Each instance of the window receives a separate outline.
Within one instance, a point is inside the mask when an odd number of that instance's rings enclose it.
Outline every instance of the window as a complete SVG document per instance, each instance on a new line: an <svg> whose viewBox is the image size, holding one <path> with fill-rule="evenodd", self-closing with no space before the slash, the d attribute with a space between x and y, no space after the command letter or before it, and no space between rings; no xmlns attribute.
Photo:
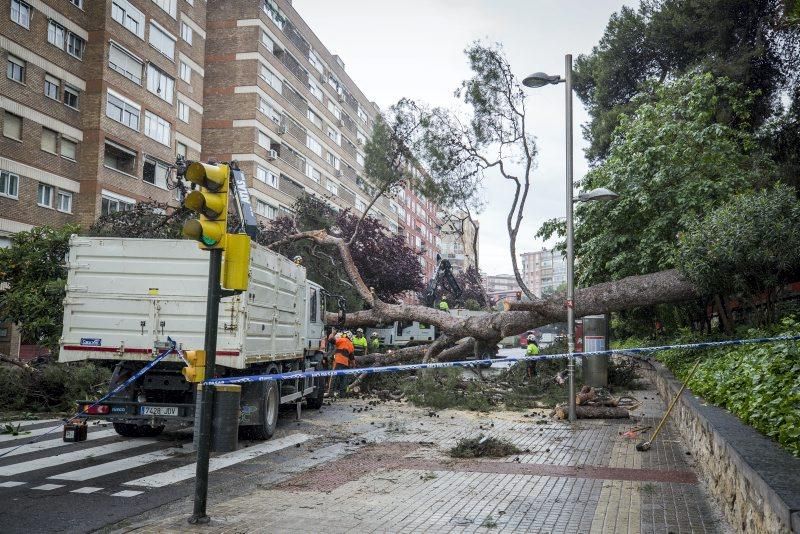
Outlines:
<svg viewBox="0 0 800 534"><path fill-rule="evenodd" d="M267 134L259 130L258 133L258 144L264 148L268 150L271 148L271 141Z"/></svg>
<svg viewBox="0 0 800 534"><path fill-rule="evenodd" d="M171 60L174 60L175 39L153 22L151 22L149 40L150 44L160 52Z"/></svg>
<svg viewBox="0 0 800 534"><path fill-rule="evenodd" d="M267 100L263 98L259 98L259 111L269 117L274 123L280 124L282 119L281 115Z"/></svg>
<svg viewBox="0 0 800 534"><path fill-rule="evenodd" d="M144 159L143 170L143 180L160 188L167 189L167 179L169 172L169 166L165 163L148 157Z"/></svg>
<svg viewBox="0 0 800 534"><path fill-rule="evenodd" d="M315 139L311 136L307 134L306 145L307 147L320 157L322 157L322 145Z"/></svg>
<svg viewBox="0 0 800 534"><path fill-rule="evenodd" d="M144 39L144 15L126 0L112 0L112 18L120 24L140 38Z"/></svg>
<svg viewBox="0 0 800 534"><path fill-rule="evenodd" d="M178 101L178 118L182 121L188 123L189 121L189 106L185 103L181 101Z"/></svg>
<svg viewBox="0 0 800 534"><path fill-rule="evenodd" d="M176 154L185 158L187 157L187 147L184 143L176 142Z"/></svg>
<svg viewBox="0 0 800 534"><path fill-rule="evenodd" d="M264 65L262 64L260 67L260 77L270 85L274 89L279 93L282 93L282 83L279 77Z"/></svg>
<svg viewBox="0 0 800 534"><path fill-rule="evenodd" d="M79 99L80 91L77 89L67 85L65 85L63 91L63 103L69 107L76 109L79 109Z"/></svg>
<svg viewBox="0 0 800 534"><path fill-rule="evenodd" d="M340 168L340 162L339 158L334 155L333 153L329 152L327 152L327 162L331 165L336 169L339 170Z"/></svg>
<svg viewBox="0 0 800 534"><path fill-rule="evenodd" d="M11 20L16 23L24 27L29 29L31 13L31 6L28 4L20 0L11 0Z"/></svg>
<svg viewBox="0 0 800 534"><path fill-rule="evenodd" d="M7 112L4 112L3 129L3 135L10 138L22 141L22 117Z"/></svg>
<svg viewBox="0 0 800 534"><path fill-rule="evenodd" d="M54 45L63 50L65 45L66 36L67 30L61 25L50 19L48 26L48 34L47 38L48 42Z"/></svg>
<svg viewBox="0 0 800 534"><path fill-rule="evenodd" d="M264 183L278 189L278 178L276 174L272 172L261 166L257 166L256 171L256 178Z"/></svg>
<svg viewBox="0 0 800 534"><path fill-rule="evenodd" d="M340 133L334 129L330 126L328 126L327 129L327 134L329 138L338 144L341 144L341 140Z"/></svg>
<svg viewBox="0 0 800 534"><path fill-rule="evenodd" d="M45 75L44 90L44 94L48 97L55 100L59 100L59 92L60 80L48 74Z"/></svg>
<svg viewBox="0 0 800 534"><path fill-rule="evenodd" d="M274 53L274 43L267 33L262 30L261 33L261 44L262 44L272 53Z"/></svg>
<svg viewBox="0 0 800 534"><path fill-rule="evenodd" d="M269 219L275 219L277 216L277 209L265 202L259 199L256 199L256 214L260 215Z"/></svg>
<svg viewBox="0 0 800 534"><path fill-rule="evenodd" d="M38 186L37 201L38 205L44 207L52 208L53 196L54 188L49 185L40 183Z"/></svg>
<svg viewBox="0 0 800 534"><path fill-rule="evenodd" d="M322 74L324 70L324 66L313 51L309 50L308 59L312 66Z"/></svg>
<svg viewBox="0 0 800 534"><path fill-rule="evenodd" d="M159 69L155 67L152 63L148 63L147 72L147 87L150 92L155 94L164 100L170 103L173 103L174 83L174 79Z"/></svg>
<svg viewBox="0 0 800 534"><path fill-rule="evenodd" d="M333 182L329 180L328 181L326 185L326 189L331 193L335 195L338 195L338 185L334 182Z"/></svg>
<svg viewBox="0 0 800 534"><path fill-rule="evenodd" d="M72 193L61 191L59 191L57 197L57 210L63 212L68 213L72 213Z"/></svg>
<svg viewBox="0 0 800 534"><path fill-rule="evenodd" d="M119 199L113 198L103 195L101 202L101 215L108 215L112 213L129 210L133 207L133 203L123 201Z"/></svg>
<svg viewBox="0 0 800 534"><path fill-rule="evenodd" d="M317 183L320 183L322 176L320 171L311 165L307 163L306 166L306 176L308 177Z"/></svg>
<svg viewBox="0 0 800 534"><path fill-rule="evenodd" d="M7 77L11 79L21 83L25 83L26 62L13 56L9 55L8 57L7 72Z"/></svg>
<svg viewBox="0 0 800 534"><path fill-rule="evenodd" d="M61 156L67 159L73 160L77 160L77 141L61 136Z"/></svg>
<svg viewBox="0 0 800 534"><path fill-rule="evenodd" d="M362 122L366 124L368 119L367 115L361 107L359 106L357 110L358 116L361 120Z"/></svg>
<svg viewBox="0 0 800 534"><path fill-rule="evenodd" d="M153 0L153 2L175 19L176 14L177 0Z"/></svg>
<svg viewBox="0 0 800 534"><path fill-rule="evenodd" d="M361 131L357 131L357 140L358 144L362 146L366 144L366 136Z"/></svg>
<svg viewBox="0 0 800 534"><path fill-rule="evenodd" d="M0 171L0 195L13 198L18 198L18 193L19 175L11 173L7 171Z"/></svg>
<svg viewBox="0 0 800 534"><path fill-rule="evenodd" d="M364 155L360 154L362 153L357 153L356 156L357 163L363 167L365 164L365 160Z"/></svg>
<svg viewBox="0 0 800 534"><path fill-rule="evenodd" d="M366 210L367 205L365 201L364 201L360 198L356 198L356 209L362 212Z"/></svg>
<svg viewBox="0 0 800 534"><path fill-rule="evenodd" d="M341 111L332 101L328 101L327 106L329 110L337 119L341 119Z"/></svg>
<svg viewBox="0 0 800 534"><path fill-rule="evenodd" d="M58 132L45 128L42 129L41 144L41 149L45 151L53 154L57 154L57 150Z"/></svg>
<svg viewBox="0 0 800 534"><path fill-rule="evenodd" d="M82 59L85 50L86 44L85 40L73 33L69 31L67 39L67 52L74 57L78 59Z"/></svg>
<svg viewBox="0 0 800 534"><path fill-rule="evenodd" d="M77 7L82 9L83 7L83 0L69 0L70 2L71 3Z"/></svg>
<svg viewBox="0 0 800 534"><path fill-rule="evenodd" d="M313 96L315 96L321 103L323 100L323 93L321 88L313 81L309 77L309 89Z"/></svg>
<svg viewBox="0 0 800 534"><path fill-rule="evenodd" d="M112 169L131 175L135 175L137 170L136 156L136 152L110 141L105 141L104 148L104 165Z"/></svg>
<svg viewBox="0 0 800 534"><path fill-rule="evenodd" d="M183 40L187 42L191 47L193 38L193 33L191 27L187 23L183 22L181 24L181 36Z"/></svg>
<svg viewBox="0 0 800 534"><path fill-rule="evenodd" d="M171 142L171 124L164 119L146 110L145 115L145 120L144 133L149 137L165 145L170 146Z"/></svg>
<svg viewBox="0 0 800 534"><path fill-rule="evenodd" d="M275 24L282 30L285 23L285 18L277 7L272 0L264 0L263 9L264 11Z"/></svg>
<svg viewBox="0 0 800 534"><path fill-rule="evenodd" d="M180 62L180 78L187 83L191 83L191 76L192 72L191 68L188 64L184 62Z"/></svg>
<svg viewBox="0 0 800 534"><path fill-rule="evenodd" d="M142 83L142 69L143 65L141 61L121 47L112 43L109 50L109 67L123 75L139 85Z"/></svg>
<svg viewBox="0 0 800 534"><path fill-rule="evenodd" d="M307 111L307 116L310 121L319 128L322 129L323 125L323 122L321 117L317 114L309 109Z"/></svg>
<svg viewBox="0 0 800 534"><path fill-rule="evenodd" d="M140 107L118 95L114 94L109 90L107 94L106 114L108 117L129 127L137 131L139 127L140 111Z"/></svg>

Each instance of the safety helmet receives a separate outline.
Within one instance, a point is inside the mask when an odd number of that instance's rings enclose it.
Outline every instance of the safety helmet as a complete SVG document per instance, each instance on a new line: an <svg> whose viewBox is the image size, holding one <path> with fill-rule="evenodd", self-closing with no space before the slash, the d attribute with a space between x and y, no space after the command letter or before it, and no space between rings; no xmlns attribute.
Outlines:
<svg viewBox="0 0 800 534"><path fill-rule="evenodd" d="M446 299L447 301L446 296L442 296L440 300L442 301L446 301Z"/></svg>
<svg viewBox="0 0 800 534"><path fill-rule="evenodd" d="M303 260L302 256L298 255L297 255L293 257L293 262L297 264L301 264L303 261Z"/></svg>
<svg viewBox="0 0 800 534"><path fill-rule="evenodd" d="M364 332L364 331L361 327L357 328L356 333L359 334L363 334Z"/></svg>
<svg viewBox="0 0 800 534"><path fill-rule="evenodd" d="M349 339L352 339L353 335L353 333L352 332L348 330L349 331L345 331L344 335Z"/></svg>
<svg viewBox="0 0 800 534"><path fill-rule="evenodd" d="M378 337L378 333L377 332L373 332L371 335L372 338L376 338Z"/></svg>
<svg viewBox="0 0 800 534"><path fill-rule="evenodd" d="M529 334L527 337L527 341L531 342L536 340L536 338L534 334Z"/></svg>

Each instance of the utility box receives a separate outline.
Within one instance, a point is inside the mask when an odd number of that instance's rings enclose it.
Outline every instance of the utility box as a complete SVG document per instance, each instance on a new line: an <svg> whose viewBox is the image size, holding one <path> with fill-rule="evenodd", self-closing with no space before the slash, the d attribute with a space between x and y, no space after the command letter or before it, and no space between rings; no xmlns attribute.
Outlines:
<svg viewBox="0 0 800 534"><path fill-rule="evenodd" d="M590 352L607 350L608 345L607 332L607 323L605 315L584 316L582 321L583 329L583 352ZM608 387L608 373L609 355L593 356L582 357L583 384L593 387Z"/></svg>

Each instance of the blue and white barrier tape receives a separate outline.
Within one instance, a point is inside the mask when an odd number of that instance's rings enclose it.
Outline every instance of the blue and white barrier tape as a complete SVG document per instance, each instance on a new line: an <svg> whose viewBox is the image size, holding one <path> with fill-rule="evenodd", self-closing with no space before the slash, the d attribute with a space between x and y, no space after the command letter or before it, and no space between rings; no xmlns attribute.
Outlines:
<svg viewBox="0 0 800 534"><path fill-rule="evenodd" d="M446 362L425 363L361 368L349 368L333 370L319 371L290 372L265 375L258 375L235 377L215 378L206 380L204 384L239 384L275 380L291 380L303 378L325 377L398 372L425 369L436 369L456 367L463 367L490 366L495 363L551 360L568 358L568 352L558 354L530 356L516 356L503 358ZM800 336L779 336L781 337L762 338L683 344L608 350L573 353L578 357L597 356L624 353L646 353L663 350L684 349L699 349L750 344L800 340Z"/></svg>
<svg viewBox="0 0 800 534"><path fill-rule="evenodd" d="M126 388L142 376L170 354L177 353L182 356L180 352L176 347L176 343L168 337L171 346L160 354L141 369L134 374L124 382L116 387L98 400L89 405L85 406L82 410L77 412L72 416L67 419L67 421L80 417L86 413L89 409L98 405L112 396ZM35 443L64 425L60 424L53 427L46 432L34 438L11 449L0 455L0 459L23 446Z"/></svg>

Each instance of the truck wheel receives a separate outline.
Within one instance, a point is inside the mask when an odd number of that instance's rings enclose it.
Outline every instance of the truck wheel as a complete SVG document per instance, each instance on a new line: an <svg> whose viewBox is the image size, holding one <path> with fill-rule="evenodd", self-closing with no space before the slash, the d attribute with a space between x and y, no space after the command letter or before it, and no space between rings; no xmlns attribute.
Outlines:
<svg viewBox="0 0 800 534"><path fill-rule="evenodd" d="M306 401L308 408L315 409L321 409L324 402L324 390L325 380L321 377L316 377L314 382L316 387L316 389L312 396L307 397ZM320 363L315 366L313 370L318 371L322 370L322 364Z"/></svg>
<svg viewBox="0 0 800 534"><path fill-rule="evenodd" d="M127 423L115 423L113 425L115 431L120 435L126 437L153 437L157 436L163 432L164 426L139 425Z"/></svg>
<svg viewBox="0 0 800 534"><path fill-rule="evenodd" d="M260 424L240 427L240 434L242 438L256 440L266 440L272 437L275 431L277 424L280 401L280 395L279 386L276 381L265 381L266 391L263 399L262 414L263 418Z"/></svg>

